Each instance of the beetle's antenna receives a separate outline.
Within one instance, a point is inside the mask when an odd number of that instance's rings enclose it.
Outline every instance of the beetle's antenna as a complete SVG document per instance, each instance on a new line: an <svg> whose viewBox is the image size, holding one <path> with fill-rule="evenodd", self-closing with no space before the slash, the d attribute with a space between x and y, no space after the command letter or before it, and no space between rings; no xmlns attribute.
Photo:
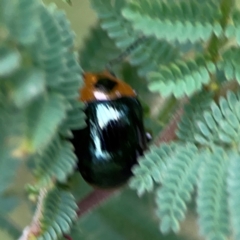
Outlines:
<svg viewBox="0 0 240 240"><path fill-rule="evenodd" d="M106 68L107 70L111 70L113 66L120 63L134 50L141 44L146 40L146 37L144 36L139 37L137 40L136 40L121 53L120 54L120 55L115 58L111 60L106 64Z"/></svg>

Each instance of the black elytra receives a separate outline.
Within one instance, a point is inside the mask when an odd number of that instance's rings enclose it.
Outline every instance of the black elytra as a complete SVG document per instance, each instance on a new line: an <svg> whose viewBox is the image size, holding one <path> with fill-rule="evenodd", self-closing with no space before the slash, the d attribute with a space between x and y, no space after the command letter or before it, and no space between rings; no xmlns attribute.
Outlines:
<svg viewBox="0 0 240 240"><path fill-rule="evenodd" d="M78 158L78 168L83 178L92 185L99 188L112 188L117 187L123 184L129 179L132 174L131 168L137 163L138 156L141 156L146 148L146 135L143 124L143 114L142 107L136 96L135 92L130 90L130 86L106 72L96 74L94 73L84 73L85 86L81 90L81 99L85 104L86 124L88 126L83 129L73 131L73 139L71 140L75 148L75 152Z"/></svg>

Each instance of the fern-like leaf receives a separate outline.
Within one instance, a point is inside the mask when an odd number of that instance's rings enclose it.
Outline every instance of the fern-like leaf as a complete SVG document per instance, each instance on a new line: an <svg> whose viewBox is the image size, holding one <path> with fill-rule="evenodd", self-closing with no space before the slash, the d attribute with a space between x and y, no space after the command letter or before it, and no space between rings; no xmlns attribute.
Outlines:
<svg viewBox="0 0 240 240"><path fill-rule="evenodd" d="M0 9L4 11L0 13L2 20L6 25L5 26L8 30L11 37L14 41L24 45L29 45L33 43L36 39L37 35L36 33L38 29L39 25L38 16L38 12L40 5L39 1L31 0L27 0L17 1L15 0L10 2L8 1L1 1L0 5Z"/></svg>
<svg viewBox="0 0 240 240"><path fill-rule="evenodd" d="M101 21L100 24L103 29L107 32L109 37L112 38L119 49L123 50L139 38L139 31L135 32L132 28L131 24L124 19L121 14L121 11L127 2L124 0L115 1L113 2L109 0L101 0L99 1L92 1L92 5L97 12ZM145 77L148 72L156 69L159 64L169 63L179 57L179 52L177 48L168 43L164 41L158 41L153 37L149 37L139 45L137 49L132 53L129 61L132 65L140 67L139 68L138 72L141 77ZM106 43L110 42L108 39Z"/></svg>
<svg viewBox="0 0 240 240"><path fill-rule="evenodd" d="M39 181L37 186L31 187L35 195L40 184L48 182L47 188L52 187L43 201L43 206L39 203L33 222L40 220L40 239L58 239L63 233L68 232L73 220L76 216L77 207L72 194L54 186L67 181L67 177L74 170L76 159L72 145L59 135L69 133L71 127L78 128L84 125L83 103L78 104L79 92L82 82L81 76L82 70L78 63L78 56L74 51L74 35L63 11L58 11L54 5L45 6L40 0L14 0L10 1L0 0L0 120L0 150L1 154L0 161L0 202L5 204L7 210L8 205L4 202L2 198L16 175L17 167L21 159L37 159L36 163L32 168ZM36 233L28 233L34 238ZM30 227L25 231L31 231Z"/></svg>
<svg viewBox="0 0 240 240"><path fill-rule="evenodd" d="M225 31L225 36L229 38L234 38L232 37L236 38L237 43L240 44L240 20L239 16L240 12L238 9L233 9L232 16L232 21L226 26Z"/></svg>
<svg viewBox="0 0 240 240"><path fill-rule="evenodd" d="M167 64L178 58L181 55L178 49L170 44L164 41L158 41L154 38L150 37L140 44L136 50L132 52L131 56L129 58L129 62L134 66L138 66L138 73L140 77L145 77L148 72L156 70L157 72L159 64ZM80 60L84 70L93 71L98 71L104 69L107 62L111 60L120 54L120 50L115 46L115 42L97 25L92 30L89 36L85 41L85 47L81 50L80 55ZM152 59L152 61L148 60Z"/></svg>
<svg viewBox="0 0 240 240"><path fill-rule="evenodd" d="M129 60L129 61L133 66L137 66L139 68L138 71L139 76L144 77L146 77L149 72L156 72L159 70L159 66L171 63L180 57L180 52L178 48L170 44L165 41L159 41L152 37L148 37L145 42L140 45L132 54Z"/></svg>
<svg viewBox="0 0 240 240"><path fill-rule="evenodd" d="M220 148L215 148L213 152L205 151L203 155L201 160L203 163L201 169L199 173L200 177L198 184L197 211L198 210L200 231L206 239L213 240L227 240L230 234L229 223L228 203L227 184L226 180L227 174L228 156L224 150Z"/></svg>
<svg viewBox="0 0 240 240"><path fill-rule="evenodd" d="M34 58L34 64L38 66L44 70L45 74L46 84L51 87L59 86L60 83L64 82L69 75L70 74L74 75L76 72L80 73L81 69L77 62L77 57L70 51L73 46L73 36L72 31L69 30L66 22L65 15L61 12L51 9L48 10L42 5L40 13L41 30L38 41L32 46L31 52ZM65 18L65 24L63 23ZM37 50L34 49L37 47ZM69 74L66 76L64 75ZM80 75L79 78L80 81Z"/></svg>
<svg viewBox="0 0 240 240"><path fill-rule="evenodd" d="M239 202L240 190L239 192L240 187L239 174L240 167L240 163L239 152L235 152L230 155L229 175L228 180L229 205L230 215L231 221L231 225L233 229L233 233L236 240L240 238L240 228L239 230L240 219Z"/></svg>
<svg viewBox="0 0 240 240"><path fill-rule="evenodd" d="M80 61L82 66L85 71L102 71L105 67L106 63L117 56L120 52L120 51L115 45L115 43L100 26L98 23L97 25L92 28L89 35L85 40L84 42L84 46L81 50L79 54L80 56Z"/></svg>
<svg viewBox="0 0 240 240"><path fill-rule="evenodd" d="M54 188L48 193L44 200L42 212L42 217L40 220L41 226L41 234L38 238L38 240L44 240L48 239L55 240L57 239L65 233L68 233L72 224L74 219L76 218L76 214L77 206L75 202L72 194L62 189L58 188Z"/></svg>
<svg viewBox="0 0 240 240"><path fill-rule="evenodd" d="M18 155L24 155L38 151L43 149L54 136L61 126L62 134L69 136L70 129L74 113L80 120L77 125L75 117L74 128L84 126L83 104L76 107L75 103L79 96L79 90L81 86L81 69L78 63L78 55L73 52L74 42L74 34L70 28L70 24L65 15L62 11L58 11L54 5L47 8L42 4L37 1L30 1L28 5L25 0L20 2L16 1L11 5L4 1L0 3L12 14L18 14L17 17L13 15L11 21L3 14L2 20L4 27L14 29L8 33L11 41L21 41L16 37L15 26L10 24L13 19L22 18L24 23L28 11L32 11L37 20L37 31L32 31L31 34L35 35L32 41L26 34L25 38L30 42L20 42L25 47L20 51L24 51L24 60L29 63L27 68L21 66L22 62L18 50L8 45L7 41L0 50L4 55L0 62L2 66L0 75L3 77L12 73L11 78L3 78L1 89L3 96L10 97L12 102L18 107L28 107L23 112L26 118L25 135L18 150ZM59 95L55 94L51 93L56 91ZM71 113L69 119L67 113ZM42 126L46 124L49 127ZM21 69L17 70L20 66Z"/></svg>
<svg viewBox="0 0 240 240"><path fill-rule="evenodd" d="M122 10L126 3L126 0L110 1L112 0L102 0L96 1L92 0L91 2L93 7L96 11L101 21L101 27L105 30L106 30L110 38L114 39L115 42L117 46L121 49L123 49L127 47L133 43L139 36L139 32L134 32L130 23L123 18L121 14L121 10Z"/></svg>
<svg viewBox="0 0 240 240"><path fill-rule="evenodd" d="M201 163L201 159L199 159L199 155L197 147L192 144L188 144L185 146L177 145L174 154L168 156L168 161L169 161L167 169L165 172L165 176L162 181L162 186L157 192L157 196L156 200L157 206L157 214L161 220L160 228L162 232L166 233L172 230L175 232L179 231L179 221L181 221L185 218L187 207L186 203L191 200L191 193L193 192L198 176L198 170Z"/></svg>
<svg viewBox="0 0 240 240"><path fill-rule="evenodd" d="M34 99L45 92L45 82L44 75L43 71L41 71L37 69L23 69L23 68L15 73L9 84L13 84L10 92L11 98L14 104L18 107L23 107L31 101L34 101Z"/></svg>
<svg viewBox="0 0 240 240"><path fill-rule="evenodd" d="M72 101L71 105L71 109L67 111L67 117L63 122L59 128L59 131L62 136L67 137L71 137L72 135L72 134L69 129L73 130L85 127L86 126L85 117L86 117L83 111L82 111L84 107L84 103L80 102Z"/></svg>
<svg viewBox="0 0 240 240"><path fill-rule="evenodd" d="M68 102L71 107L67 111L67 118L64 120L59 129L62 135L69 136L70 129L78 129L84 127L85 125L83 109L84 105L81 103L75 101L79 99L79 90L83 84L82 79L82 70L77 62L79 57L77 53L73 53L72 50L74 47L74 34L70 27L70 24L66 17L65 13L62 11L57 11L53 8L53 15L57 22L57 27L58 25L60 35L61 43L61 48L66 50L61 53L63 58L64 70L60 76L61 81L58 85L53 87L54 91L57 91L63 95Z"/></svg>
<svg viewBox="0 0 240 240"><path fill-rule="evenodd" d="M239 66L240 62L239 58L240 56L240 52L239 48L231 47L233 48L228 49L223 55L223 59L218 64L219 69L223 70L225 75L228 80L237 80L239 84L240 82L240 70Z"/></svg>
<svg viewBox="0 0 240 240"><path fill-rule="evenodd" d="M195 142L194 135L198 128L195 122L201 119L202 119L202 112L207 109L208 109L212 101L212 94L208 92L204 91L202 92L197 94L193 96L185 106L184 109L184 113L178 125L178 129L176 133L176 134L181 141L191 142Z"/></svg>
<svg viewBox="0 0 240 240"><path fill-rule="evenodd" d="M160 39L165 39L169 41L177 40L180 42L184 42L188 41L195 42L201 40L207 40L213 33L219 36L223 33L222 27L217 20L220 19L221 14L214 4L203 3L195 0L187 0L176 2L153 1L144 0L136 1L136 0L130 2L127 7L123 11L123 16L129 21L130 21L136 31L142 31L144 35L148 36L153 35Z"/></svg>
<svg viewBox="0 0 240 240"><path fill-rule="evenodd" d="M183 97L185 95L190 96L196 91L201 90L203 84L207 84L210 80L210 75L209 71L213 73L215 70L214 64L210 61L206 61L203 57L199 57L194 60L192 60L185 62L180 60L165 66L160 66L157 72L151 72L147 75L150 82L149 87L150 91L158 92L164 97L168 96L172 94L177 98Z"/></svg>
<svg viewBox="0 0 240 240"><path fill-rule="evenodd" d="M214 102L211 103L210 110L204 112L202 120L197 121L198 130L195 132L194 137L196 142L202 145L209 146L219 145L221 146L230 147L239 146L240 132L238 127L239 125L240 113L239 108L240 110L240 93L235 94L229 91L228 90L226 98L221 97L218 105Z"/></svg>
<svg viewBox="0 0 240 240"><path fill-rule="evenodd" d="M53 94L48 97L44 98L40 98L33 102L28 108L27 114L28 118L27 127L27 133L26 138L22 146L27 151L31 152L35 152L40 150L44 148L53 138L56 133L56 131L65 117L66 111L66 105L64 101L62 96Z"/></svg>
<svg viewBox="0 0 240 240"><path fill-rule="evenodd" d="M35 171L35 175L39 182L44 182L44 180L52 179L56 179L60 182L65 182L68 175L73 172L74 169L76 164L76 157L74 153L73 152L73 146L67 141L60 140L59 138L55 138L50 144L46 150L36 159L36 163L37 165Z"/></svg>
<svg viewBox="0 0 240 240"><path fill-rule="evenodd" d="M173 144L171 145L163 144L159 147L153 146L144 156L139 159L139 165L135 165L132 170L134 174L134 177L132 177L129 183L130 187L133 189L137 190L139 196L143 195L145 191L151 191L153 190L154 182L159 183L161 182L164 176L163 175L166 169L167 164L166 160L167 158L175 153L175 145Z"/></svg>
<svg viewBox="0 0 240 240"><path fill-rule="evenodd" d="M20 66L21 64L21 56L18 50L16 49L12 49L7 46L3 46L5 45L1 46L0 47L0 78L5 77L16 71Z"/></svg>

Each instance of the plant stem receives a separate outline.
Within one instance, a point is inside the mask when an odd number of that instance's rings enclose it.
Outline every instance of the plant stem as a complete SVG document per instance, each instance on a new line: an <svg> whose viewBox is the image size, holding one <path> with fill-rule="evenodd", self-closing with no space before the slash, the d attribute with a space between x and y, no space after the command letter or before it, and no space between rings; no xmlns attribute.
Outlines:
<svg viewBox="0 0 240 240"><path fill-rule="evenodd" d="M115 189L111 190L105 190L95 189L88 195L78 203L78 205L79 209L77 213L78 217L80 217L85 214L89 212L91 210L96 207L111 196L114 195L112 194L116 192L119 191Z"/></svg>
<svg viewBox="0 0 240 240"><path fill-rule="evenodd" d="M68 240L72 240L72 239L69 235L65 235L64 233L63 237Z"/></svg>
<svg viewBox="0 0 240 240"><path fill-rule="evenodd" d="M24 229L23 233L22 234L18 240L27 240L31 239L32 236L38 236L41 230L40 223L40 219L42 215L42 212L43 202L47 192L48 191L44 188L42 188L39 193L38 199L37 208L33 217L32 223Z"/></svg>

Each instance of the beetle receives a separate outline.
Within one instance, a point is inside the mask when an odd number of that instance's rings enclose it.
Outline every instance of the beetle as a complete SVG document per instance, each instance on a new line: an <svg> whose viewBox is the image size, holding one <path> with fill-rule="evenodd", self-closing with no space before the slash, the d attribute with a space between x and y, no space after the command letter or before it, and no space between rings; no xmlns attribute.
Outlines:
<svg viewBox="0 0 240 240"><path fill-rule="evenodd" d="M113 74L106 70L102 72L96 73L87 72L83 74L84 84L80 91L80 101L84 102L85 106L86 124L87 126L83 129L73 131L73 139L71 140L74 146L76 154L78 158L78 168L83 178L92 185L98 188L112 188L117 187L123 184L129 179L132 174L131 169L137 162L138 157L142 155L147 146L147 139L143 123L143 110L135 92L128 84L114 76Z"/></svg>

